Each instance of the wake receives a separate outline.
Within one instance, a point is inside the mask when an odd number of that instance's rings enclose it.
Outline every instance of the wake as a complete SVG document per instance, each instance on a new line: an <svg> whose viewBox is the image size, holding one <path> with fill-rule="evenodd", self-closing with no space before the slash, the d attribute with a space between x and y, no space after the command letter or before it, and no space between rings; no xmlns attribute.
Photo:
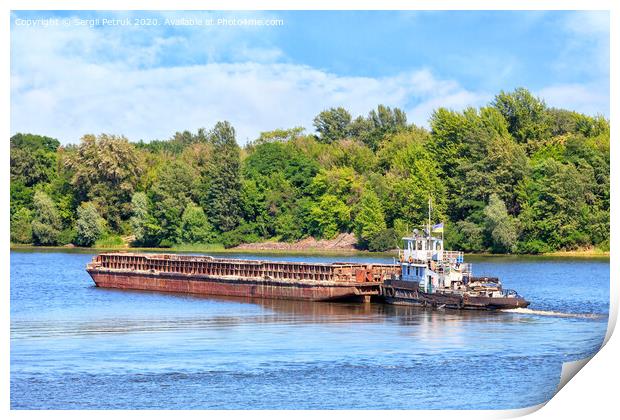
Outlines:
<svg viewBox="0 0 620 420"><path fill-rule="evenodd" d="M527 308L518 308L514 309L505 309L501 312L506 312L524 314L531 315L548 316L568 318L575 318L596 319L603 318L608 315L602 314L595 314L591 313L587 314L573 313L568 313L552 311L539 310L535 310Z"/></svg>

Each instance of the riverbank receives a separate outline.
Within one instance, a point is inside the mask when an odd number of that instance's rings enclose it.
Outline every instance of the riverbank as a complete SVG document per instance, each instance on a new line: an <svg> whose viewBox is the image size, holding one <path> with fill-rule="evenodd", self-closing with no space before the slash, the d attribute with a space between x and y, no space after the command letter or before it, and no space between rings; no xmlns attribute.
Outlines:
<svg viewBox="0 0 620 420"><path fill-rule="evenodd" d="M610 257L610 251L605 251L595 248L586 249L569 251L557 251L543 254L547 256L570 257L585 257L583 258L592 257Z"/></svg>
<svg viewBox="0 0 620 420"><path fill-rule="evenodd" d="M334 248L307 248L303 249L266 247L262 248L257 246L253 248L243 246L232 248L226 248L221 244L183 244L168 248L129 247L125 246L92 247L60 246L36 246L25 244L11 244L9 249L23 251L54 252L63 251L67 252L90 253L113 252L119 251L130 252L184 253L238 254L247 254L247 253L268 255L347 256L393 256L397 255L397 250L382 252L374 252L354 249ZM542 254L503 254L473 253L465 255L475 257L518 257L522 256L531 257L583 258L609 258L610 252L597 249L586 249L571 251L559 251Z"/></svg>
<svg viewBox="0 0 620 420"><path fill-rule="evenodd" d="M268 241L253 243L242 244L232 249L247 251L261 251L265 250L284 251L305 251L310 250L331 251L360 252L356 247L357 239L353 233L342 233L331 239L316 239L313 237L308 237L295 242Z"/></svg>

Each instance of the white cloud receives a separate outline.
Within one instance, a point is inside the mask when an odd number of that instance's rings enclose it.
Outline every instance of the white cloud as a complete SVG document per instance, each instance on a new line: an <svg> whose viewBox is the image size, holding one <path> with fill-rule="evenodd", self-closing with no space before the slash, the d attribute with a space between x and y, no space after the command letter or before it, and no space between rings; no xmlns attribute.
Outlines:
<svg viewBox="0 0 620 420"><path fill-rule="evenodd" d="M237 129L240 143L255 138L260 131L302 125L310 129L312 118L322 110L334 106L344 106L354 114L365 114L380 103L406 108L413 123L425 124L433 108L439 106L461 107L479 104L481 96L462 89L455 82L436 80L427 70L384 78L342 77L304 66L289 64L265 64L248 62L236 64L211 64L169 68L141 69L116 69L84 63L73 63L66 76L29 89L13 89L12 131L35 131L56 136L66 141L74 141L86 132L108 132L124 134L133 139L166 138L178 130L212 126L218 120L229 119Z"/></svg>
<svg viewBox="0 0 620 420"><path fill-rule="evenodd" d="M573 74L572 81L559 83L544 87L535 93L543 98L551 106L569 109L592 115L601 113L609 117L610 89L609 81L610 69L610 16L608 11L576 11L566 15L561 24L561 28L566 34L566 40L563 50L559 51L554 67L557 72Z"/></svg>
<svg viewBox="0 0 620 420"><path fill-rule="evenodd" d="M565 108L591 115L602 114L609 116L609 88L594 85L582 84L561 84L547 87L535 93L544 99L548 106L561 108Z"/></svg>
<svg viewBox="0 0 620 420"><path fill-rule="evenodd" d="M562 28L566 33L566 38L564 48L558 52L558 57L555 63L555 70L562 72L569 72L573 74L587 75L589 79L595 78L601 80L605 79L609 83L610 65L610 16L608 11L576 11L567 15L562 22Z"/></svg>
<svg viewBox="0 0 620 420"><path fill-rule="evenodd" d="M466 90L455 81L438 79L427 68L380 78L342 76L299 64L274 62L282 56L278 49L240 45L239 56L248 61L235 63L210 62L166 67L154 64L161 62L162 48L180 46L188 41L178 37L157 36L149 45L127 45L127 39L120 36L107 37L100 32L84 28L42 30L15 30L12 41L12 132L32 132L54 136L65 142L76 142L83 134L104 132L125 135L133 140L143 139L168 138L176 131L211 126L218 120L229 120L237 128L239 143L256 138L261 131L301 125L312 131L312 118L322 110L334 106L344 106L354 115L365 114L379 104L401 107L407 111L411 122L425 125L434 107L445 106L459 109L469 105L480 105L488 96ZM98 54L106 56L97 60Z"/></svg>
<svg viewBox="0 0 620 420"><path fill-rule="evenodd" d="M603 36L608 37L610 29L610 15L609 11L576 11L567 16L564 22L565 27L568 31L589 36Z"/></svg>
<svg viewBox="0 0 620 420"><path fill-rule="evenodd" d="M182 29L173 33L159 30L152 32L134 28L123 31L94 30L86 27L26 28L13 26L11 36L11 131L39 133L59 138L63 143L76 142L85 133L105 133L123 134L133 140L165 139L180 130L212 127L219 120L228 120L236 127L240 144L255 138L261 131L302 125L312 132L312 118L321 111L332 106L343 106L355 115L364 115L379 104L403 108L407 113L410 121L425 126L433 110L441 106L457 110L486 104L492 97L491 93L468 89L454 80L438 77L429 69L416 69L384 77L355 77L339 75L305 65L288 62L282 51L265 39L253 36L252 29L216 31L205 36L200 30ZM577 14L565 22L574 39L567 48L566 63L575 63L570 52L581 42L594 42L599 60L591 60L596 69L589 83L565 83L544 87L537 92L551 105L593 114L602 112L608 115L609 100L608 73L604 74L605 56L608 64L608 46L605 54L605 23L599 14ZM589 29L588 35L579 35L582 20ZM496 77L497 71L483 64L490 69L488 77Z"/></svg>

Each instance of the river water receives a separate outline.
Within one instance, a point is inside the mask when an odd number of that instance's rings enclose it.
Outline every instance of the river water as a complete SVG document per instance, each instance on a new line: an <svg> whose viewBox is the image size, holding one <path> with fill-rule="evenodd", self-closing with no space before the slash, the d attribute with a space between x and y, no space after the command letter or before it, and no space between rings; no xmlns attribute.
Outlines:
<svg viewBox="0 0 620 420"><path fill-rule="evenodd" d="M558 385L562 363L593 355L602 343L607 327L610 276L608 259L564 259L509 257L470 258L475 274L501 277L506 288L515 289L532 303L529 309L512 312L444 311L376 304L332 303L232 299L147 292L96 289L84 268L93 255L73 252L11 252L11 362L10 400L12 409L504 409L531 406L551 399ZM271 257L242 254L238 258L319 261L393 261L388 257Z"/></svg>

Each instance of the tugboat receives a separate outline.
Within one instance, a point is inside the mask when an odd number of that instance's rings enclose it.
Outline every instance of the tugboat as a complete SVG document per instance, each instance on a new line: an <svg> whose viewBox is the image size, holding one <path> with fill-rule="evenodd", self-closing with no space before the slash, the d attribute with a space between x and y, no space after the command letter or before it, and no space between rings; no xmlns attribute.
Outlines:
<svg viewBox="0 0 620 420"><path fill-rule="evenodd" d="M413 305L438 308L490 310L524 308L530 303L515 291L502 288L501 281L495 277L476 277L472 275L472 265L464 262L463 251L444 251L443 230L443 222L431 227L430 221L421 233L416 228L411 237L404 237L404 249L399 251L400 275L394 275L382 284L382 295L387 303L399 305ZM433 233L441 233L441 237L434 236Z"/></svg>

